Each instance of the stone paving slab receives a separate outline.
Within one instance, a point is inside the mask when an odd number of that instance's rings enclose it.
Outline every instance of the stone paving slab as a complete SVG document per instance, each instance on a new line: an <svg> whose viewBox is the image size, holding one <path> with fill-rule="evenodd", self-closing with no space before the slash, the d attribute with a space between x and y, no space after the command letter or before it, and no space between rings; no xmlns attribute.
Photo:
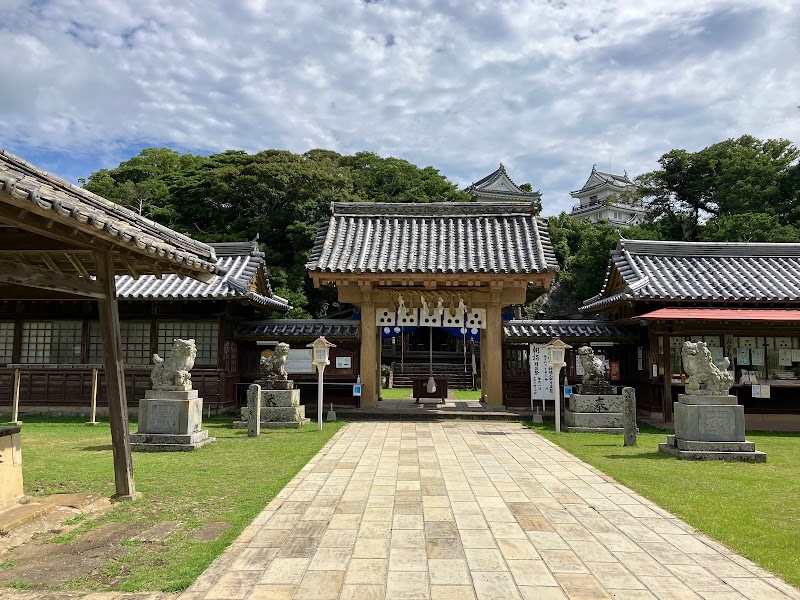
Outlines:
<svg viewBox="0 0 800 600"><path fill-rule="evenodd" d="M342 428L178 600L428 599L433 600L479 599L755 600L800 599L799 591L521 425L502 422L448 421L440 423L358 422ZM172 594L145 594L8 591L10 599L25 600L80 598L102 600L176 600Z"/></svg>
<svg viewBox="0 0 800 600"><path fill-rule="evenodd" d="M800 591L697 531L682 521L523 426L511 423L450 421L438 423L356 422L345 426L279 494L244 532L178 600L333 599L602 599L800 599Z"/></svg>

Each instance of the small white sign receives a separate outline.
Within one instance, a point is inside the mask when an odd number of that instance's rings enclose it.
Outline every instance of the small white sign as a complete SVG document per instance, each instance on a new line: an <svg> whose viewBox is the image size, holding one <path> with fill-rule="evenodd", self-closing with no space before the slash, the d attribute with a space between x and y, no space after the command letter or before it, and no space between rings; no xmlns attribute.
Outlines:
<svg viewBox="0 0 800 600"><path fill-rule="evenodd" d="M360 384L354 384L353 387L353 396L356 397L360 397L361 395L362 389L362 385Z"/></svg>
<svg viewBox="0 0 800 600"><path fill-rule="evenodd" d="M351 357L347 356L338 356L335 360L335 364L337 369L347 369L351 368Z"/></svg>
<svg viewBox="0 0 800 600"><path fill-rule="evenodd" d="M571 397L572 393L572 386L565 386L564 389L564 397L567 398Z"/></svg>
<svg viewBox="0 0 800 600"><path fill-rule="evenodd" d="M287 359L285 367L286 372L291 374L298 373L313 373L312 360L312 350L310 349L290 349Z"/></svg>

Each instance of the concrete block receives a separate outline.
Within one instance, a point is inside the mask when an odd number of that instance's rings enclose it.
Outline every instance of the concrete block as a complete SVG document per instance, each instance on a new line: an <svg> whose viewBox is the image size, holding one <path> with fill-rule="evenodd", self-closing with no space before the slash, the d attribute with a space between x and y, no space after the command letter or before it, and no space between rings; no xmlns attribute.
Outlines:
<svg viewBox="0 0 800 600"><path fill-rule="evenodd" d="M299 421L305 418L305 406L291 406L287 407L272 407L262 408L261 413L261 423L268 422Z"/></svg>

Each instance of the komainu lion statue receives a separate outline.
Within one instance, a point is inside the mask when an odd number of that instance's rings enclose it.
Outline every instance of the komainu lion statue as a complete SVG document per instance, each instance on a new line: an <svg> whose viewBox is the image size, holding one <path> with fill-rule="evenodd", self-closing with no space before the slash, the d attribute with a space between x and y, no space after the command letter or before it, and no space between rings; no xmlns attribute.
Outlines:
<svg viewBox="0 0 800 600"><path fill-rule="evenodd" d="M684 370L688 376L686 380L686 392L690 394L703 395L726 395L734 384L734 375L727 370L731 361L726 357L723 361L723 369L718 368L714 361L713 356L704 342L697 342L685 341L682 350L682 359ZM701 390L701 384L705 384L705 388Z"/></svg>
<svg viewBox="0 0 800 600"><path fill-rule="evenodd" d="M175 338L173 342L173 347L167 360L160 358L158 354L153 354L154 367L151 372L151 379L154 390L180 390L184 391L192 389L190 370L193 368L197 352L194 339L185 340Z"/></svg>
<svg viewBox="0 0 800 600"><path fill-rule="evenodd" d="M584 373L582 380L583 384L602 384L607 383L607 370L601 358L594 355L593 349L588 346L583 346L578 349L578 354Z"/></svg>
<svg viewBox="0 0 800 600"><path fill-rule="evenodd" d="M262 357L260 367L261 376L263 380L270 381L285 381L289 379L286 371L285 366L289 353L290 348L288 344L282 342L277 344L271 356L267 359Z"/></svg>

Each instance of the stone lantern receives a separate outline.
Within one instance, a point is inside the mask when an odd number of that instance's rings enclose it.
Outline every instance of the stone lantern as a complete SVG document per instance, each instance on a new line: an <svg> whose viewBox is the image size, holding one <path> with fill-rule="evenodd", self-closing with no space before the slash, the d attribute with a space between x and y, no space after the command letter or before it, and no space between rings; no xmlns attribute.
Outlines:
<svg viewBox="0 0 800 600"><path fill-rule="evenodd" d="M318 423L318 430L322 431L323 395L323 375L325 367L330 364L329 358L330 348L336 347L336 345L328 341L323 335L316 340L306 346L312 348L312 365L316 368L318 375L318 396L317 401Z"/></svg>
<svg viewBox="0 0 800 600"><path fill-rule="evenodd" d="M556 432L561 432L561 407L560 374L561 368L566 367L565 356L566 350L573 348L558 338L554 338L545 345L549 362L554 371L555 383L554 387L555 393L555 424Z"/></svg>

